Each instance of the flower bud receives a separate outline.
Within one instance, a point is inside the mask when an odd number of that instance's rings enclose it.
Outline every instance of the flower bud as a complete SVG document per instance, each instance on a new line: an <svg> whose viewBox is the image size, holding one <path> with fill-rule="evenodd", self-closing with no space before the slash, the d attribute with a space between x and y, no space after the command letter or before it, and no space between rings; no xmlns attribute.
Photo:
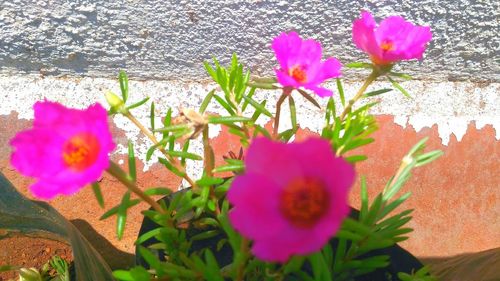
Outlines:
<svg viewBox="0 0 500 281"><path fill-rule="evenodd" d="M109 91L105 94L105 96L106 100L110 106L110 107L113 111L121 113L125 113L127 109L125 107L124 101L119 97L115 94Z"/></svg>

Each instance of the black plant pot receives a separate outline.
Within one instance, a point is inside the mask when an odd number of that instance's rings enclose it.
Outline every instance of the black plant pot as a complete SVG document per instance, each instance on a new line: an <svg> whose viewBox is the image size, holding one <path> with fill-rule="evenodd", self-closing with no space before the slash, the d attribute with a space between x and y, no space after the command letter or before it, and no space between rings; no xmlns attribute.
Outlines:
<svg viewBox="0 0 500 281"><path fill-rule="evenodd" d="M388 267L374 271L368 274L354 278L353 281L398 281L397 274L403 272L410 274L423 267L423 264L414 256L396 244L396 245L386 248L372 251L359 257L366 258L379 255L388 255L390 258L390 264ZM224 234L220 234L212 238L193 242L191 250L195 252L204 248L209 248L214 254L218 262L221 267L225 266L231 263L233 259L232 250L230 246L226 243L218 252L216 248L218 242L224 238ZM156 223L147 217L145 217L140 229L139 236L158 227ZM148 264L136 250L135 260L136 264L148 268ZM145 247L160 242L153 237L148 240L144 241L141 245ZM198 234L200 231L194 228L189 228L185 230L188 237ZM359 211L351 207L351 212L349 216L352 218L357 219L359 215ZM161 250L156 250L156 255L160 260L164 260L165 252ZM334 238L330 240L334 253L338 244L338 239ZM307 263L305 263L303 270L310 273L313 271ZM171 196L167 196L161 199L167 203Z"/></svg>

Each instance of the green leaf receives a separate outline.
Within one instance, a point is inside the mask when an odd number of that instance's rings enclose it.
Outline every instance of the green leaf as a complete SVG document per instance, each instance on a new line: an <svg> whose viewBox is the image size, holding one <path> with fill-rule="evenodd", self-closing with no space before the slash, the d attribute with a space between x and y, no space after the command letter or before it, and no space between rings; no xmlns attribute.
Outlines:
<svg viewBox="0 0 500 281"><path fill-rule="evenodd" d="M351 68L364 68L369 69L373 68L373 65L369 63L359 62L353 62L345 65L346 67Z"/></svg>
<svg viewBox="0 0 500 281"><path fill-rule="evenodd" d="M407 155L412 156L415 154L419 153L423 150L424 150L426 142L428 141L429 137L425 137L418 142L418 143L413 146L407 154Z"/></svg>
<svg viewBox="0 0 500 281"><path fill-rule="evenodd" d="M199 112L199 113L203 114L208 106L215 93L215 89L209 92L203 100L200 107Z"/></svg>
<svg viewBox="0 0 500 281"><path fill-rule="evenodd" d="M57 279L53 280L54 281L68 281L72 280L70 278L69 265L65 260L60 257L56 255L52 257L49 261L50 266L57 272Z"/></svg>
<svg viewBox="0 0 500 281"><path fill-rule="evenodd" d="M236 114L234 110L230 105L229 103L224 100L224 99L217 95L213 95L213 98L231 115L235 115Z"/></svg>
<svg viewBox="0 0 500 281"><path fill-rule="evenodd" d="M119 82L123 101L125 104L128 98L128 78L126 72L120 69L118 79L119 77Z"/></svg>
<svg viewBox="0 0 500 281"><path fill-rule="evenodd" d="M254 127L255 131L254 132L254 137L256 137L258 133L259 133L264 136L270 139L272 139L272 137L271 135L266 129L259 125L255 124Z"/></svg>
<svg viewBox="0 0 500 281"><path fill-rule="evenodd" d="M182 151L172 151L166 150L165 152L170 155L176 157L180 157L188 159L196 160L200 160L204 159L200 156L196 154Z"/></svg>
<svg viewBox="0 0 500 281"><path fill-rule="evenodd" d="M279 89L279 87L274 84L266 83L249 82L248 84L247 82L247 86L255 88L264 89L272 90L277 89Z"/></svg>
<svg viewBox="0 0 500 281"><path fill-rule="evenodd" d="M390 71L392 72L389 72L389 75L401 78L405 80L411 80L413 79L412 76L409 75L404 73L394 72Z"/></svg>
<svg viewBox="0 0 500 281"><path fill-rule="evenodd" d="M151 267L151 268L155 270L156 276L157 274L159 278L165 275L165 271L163 269L162 264L155 255L151 253L148 249L142 246L137 246L137 249L139 253L144 259Z"/></svg>
<svg viewBox="0 0 500 281"><path fill-rule="evenodd" d="M377 218L377 220L379 220L383 218L400 205L405 201L411 196L411 192L408 192L406 193L396 200L395 200L386 206L385 206L383 210Z"/></svg>
<svg viewBox="0 0 500 281"><path fill-rule="evenodd" d="M218 168L213 169L212 173L227 172L242 172L244 169L244 164L228 164L230 165L225 165L217 167Z"/></svg>
<svg viewBox="0 0 500 281"><path fill-rule="evenodd" d="M333 272L339 272L342 265L342 262L346 253L347 241L346 239L340 238L339 241L335 254L333 269Z"/></svg>
<svg viewBox="0 0 500 281"><path fill-rule="evenodd" d="M339 95L341 102L342 106L346 107L345 106L345 98L344 91L341 80L338 78L337 77L336 82L337 87L339 94Z"/></svg>
<svg viewBox="0 0 500 281"><path fill-rule="evenodd" d="M27 235L34 237L63 241L71 245L73 255L75 274L75 280L84 281L93 281L97 280L108 281L114 280L111 271L104 260L86 239L82 235L73 224L68 221L52 207L45 202L33 201L29 200L19 193L5 177L0 172L0 189L3 193L0 197L0 228L8 232L14 232L18 235Z"/></svg>
<svg viewBox="0 0 500 281"><path fill-rule="evenodd" d="M248 98L252 98L252 97L254 94L256 90L256 88L254 87L252 87L249 92L246 96ZM241 111L244 112L249 103L245 100L243 103L242 108L241 106Z"/></svg>
<svg viewBox="0 0 500 281"><path fill-rule="evenodd" d="M99 220L103 220L108 218L116 214L117 214L120 204L118 204L109 210L99 218ZM130 208L140 203L140 200L138 199L133 199L128 202L127 208Z"/></svg>
<svg viewBox="0 0 500 281"><path fill-rule="evenodd" d="M411 98L411 94L410 96L409 94L399 83L392 79L393 78L388 77L389 80L396 89L397 89L404 95L408 98Z"/></svg>
<svg viewBox="0 0 500 281"><path fill-rule="evenodd" d="M392 91L394 89L379 89L381 90L377 90L366 93L362 96L366 97L370 97L378 95Z"/></svg>
<svg viewBox="0 0 500 281"><path fill-rule="evenodd" d="M364 155L355 155L347 157L344 159L350 163L354 163L366 160L367 158L368 160L368 157Z"/></svg>
<svg viewBox="0 0 500 281"><path fill-rule="evenodd" d="M308 101L318 108L321 109L321 107L317 101L310 95L305 91L301 89L297 89L298 92Z"/></svg>
<svg viewBox="0 0 500 281"><path fill-rule="evenodd" d="M126 223L127 213L128 208L130 200L130 191L126 192L122 199L121 203L118 208L117 213L117 227L116 225L117 237L120 241L123 236L124 231Z"/></svg>
<svg viewBox="0 0 500 281"><path fill-rule="evenodd" d="M21 267L16 266L6 265L0 265L0 272L12 271L17 270Z"/></svg>
<svg viewBox="0 0 500 281"><path fill-rule="evenodd" d="M130 272L125 270L117 270L113 272L113 276L118 279L124 281L135 281Z"/></svg>
<svg viewBox="0 0 500 281"><path fill-rule="evenodd" d="M264 114L269 117L272 117L272 114L262 105L256 101L251 98L251 97L244 95L243 94L243 99L250 104L258 111Z"/></svg>
<svg viewBox="0 0 500 281"><path fill-rule="evenodd" d="M221 178L209 177L204 177L197 181L196 180L196 184L199 186L206 186L219 185L223 183L224 181L225 180Z"/></svg>
<svg viewBox="0 0 500 281"><path fill-rule="evenodd" d="M289 100L290 115L292 127L295 131L297 127L297 120L296 113L296 109L294 100L292 96L289 96L288 102Z"/></svg>
<svg viewBox="0 0 500 281"><path fill-rule="evenodd" d="M160 187L156 187L154 188L150 188L144 191L145 194L150 196L157 195L168 195L172 193L172 190L168 188Z"/></svg>
<svg viewBox="0 0 500 281"><path fill-rule="evenodd" d="M208 121L212 124L231 124L237 122L249 122L253 120L251 119L246 117L240 116L223 116L221 117L209 117Z"/></svg>
<svg viewBox="0 0 500 281"><path fill-rule="evenodd" d="M205 267L204 274L205 280L214 281L224 281L224 279L221 275L221 271L219 266L213 254L210 250L211 249L206 249L205 252L205 259L207 263L207 266Z"/></svg>
<svg viewBox="0 0 500 281"><path fill-rule="evenodd" d="M353 232L341 229L335 235L336 238L350 240L356 242L361 241L365 237L361 235Z"/></svg>
<svg viewBox="0 0 500 281"><path fill-rule="evenodd" d="M189 239L192 241L203 240L215 237L216 236L221 233L220 230L216 229L218 230L210 230L202 232L198 234L194 235Z"/></svg>
<svg viewBox="0 0 500 281"><path fill-rule="evenodd" d="M178 124L180 125L171 125L161 128L155 129L154 132L175 132L182 131L188 129L187 125L183 124Z"/></svg>
<svg viewBox="0 0 500 281"><path fill-rule="evenodd" d="M415 167L419 167L427 164L431 162L432 162L440 157L444 154L444 152L439 150L435 150L418 156L416 158L416 163Z"/></svg>
<svg viewBox="0 0 500 281"><path fill-rule="evenodd" d="M180 171L170 163L167 159L163 158L159 157L161 158L158 158L158 161L162 164L169 170L175 174L180 177L184 177L185 175L184 173Z"/></svg>
<svg viewBox="0 0 500 281"><path fill-rule="evenodd" d="M104 201L101 190L100 186L98 182L94 182L91 184L93 192L98 202L100 207L103 208L104 208Z"/></svg>
<svg viewBox="0 0 500 281"><path fill-rule="evenodd" d="M145 233L139 236L135 242L135 245L140 245L146 241L158 235L159 235L162 230L162 228L155 228L152 230L148 231Z"/></svg>
<svg viewBox="0 0 500 281"><path fill-rule="evenodd" d="M142 100L127 107L128 110L139 107L140 106L146 103L146 102L151 98L147 97L143 99Z"/></svg>
<svg viewBox="0 0 500 281"><path fill-rule="evenodd" d="M325 120L327 124L326 123L325 128L329 127L332 117L335 117L336 115L336 108L334 99L331 97L330 97L327 104L325 115Z"/></svg>
<svg viewBox="0 0 500 281"><path fill-rule="evenodd" d="M363 176L361 178L361 185L360 183L361 189L361 195L360 193L361 199L360 218L360 219L362 222L364 218L367 214L368 210L368 206L369 202L368 195L366 180L366 178L367 177Z"/></svg>
<svg viewBox="0 0 500 281"><path fill-rule="evenodd" d="M389 256L387 255L378 255L380 256L375 256L363 259L361 261L364 268L374 269L387 267L390 263Z"/></svg>
<svg viewBox="0 0 500 281"><path fill-rule="evenodd" d="M151 130L155 130L155 103L153 102L151 102L150 115L150 122Z"/></svg>
<svg viewBox="0 0 500 281"><path fill-rule="evenodd" d="M131 179L135 182L137 178L136 167L136 162L134 149L133 144L129 139L128 144L128 165L129 175Z"/></svg>
<svg viewBox="0 0 500 281"><path fill-rule="evenodd" d="M130 269L130 273L134 281L149 281L151 280L149 272L144 268L139 266L137 266Z"/></svg>
<svg viewBox="0 0 500 281"><path fill-rule="evenodd" d="M369 227L358 221L348 217L343 222L342 226L343 228L360 234L364 236L370 236L372 233L372 229Z"/></svg>
<svg viewBox="0 0 500 281"><path fill-rule="evenodd" d="M170 108L168 108L168 110L163 120L163 126L166 127L170 126L171 125L172 109ZM163 132L162 135L162 139L166 139L169 135L169 132ZM174 146L174 140L173 138L169 140L172 147ZM171 150L174 148L170 149Z"/></svg>
<svg viewBox="0 0 500 281"><path fill-rule="evenodd" d="M308 257L312 266L314 279L320 281L332 281L332 275L321 252L316 252Z"/></svg>
<svg viewBox="0 0 500 281"><path fill-rule="evenodd" d="M255 111L251 117L251 120L254 122L258 121L257 120L260 116L262 112L262 111L255 110ZM267 100L265 100L260 103L260 105L263 107L265 107ZM243 139L247 138L244 135Z"/></svg>
<svg viewBox="0 0 500 281"><path fill-rule="evenodd" d="M363 222L367 225L370 225L374 224L380 210L380 209L382 206L383 199L381 194L379 194L375 199L372 205L370 206L368 214L366 218Z"/></svg>
<svg viewBox="0 0 500 281"><path fill-rule="evenodd" d="M214 81L218 83L217 75L215 71L208 62L205 61L204 64L205 68L207 72L212 78Z"/></svg>
<svg viewBox="0 0 500 281"><path fill-rule="evenodd" d="M302 268L302 266L305 260L305 257L303 256L292 256L283 268L283 273L284 271L285 275L298 271Z"/></svg>
<svg viewBox="0 0 500 281"><path fill-rule="evenodd" d="M161 148L159 147L164 147L172 138L173 140L173 136L167 136L167 137L163 139L149 148L146 153L146 160L148 160L148 162L151 158L156 149Z"/></svg>
<svg viewBox="0 0 500 281"><path fill-rule="evenodd" d="M278 138L283 140L287 142L291 139L291 137L295 134L297 129L292 129L294 128L290 129L289 129L282 132L278 135Z"/></svg>

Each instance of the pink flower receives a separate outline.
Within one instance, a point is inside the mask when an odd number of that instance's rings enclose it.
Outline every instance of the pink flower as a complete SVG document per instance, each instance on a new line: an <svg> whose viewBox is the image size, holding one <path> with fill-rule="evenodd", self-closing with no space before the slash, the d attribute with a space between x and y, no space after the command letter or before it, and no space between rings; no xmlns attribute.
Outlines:
<svg viewBox="0 0 500 281"><path fill-rule="evenodd" d="M313 91L319 96L323 97L333 95L332 91L318 86L327 79L341 76L341 64L336 58L330 58L322 62L322 49L320 44L312 39L306 40L302 40L296 32L289 33L282 33L273 40L272 47L276 55L276 57L280 65L280 69L275 70L278 82L283 86L297 88L302 87Z"/></svg>
<svg viewBox="0 0 500 281"><path fill-rule="evenodd" d="M228 200L233 206L229 213L230 222L241 235L253 241L252 252L259 259L272 262L284 262L292 255L305 255L316 251L323 247L336 232L349 212L347 202L348 192L353 182L355 173L353 167L344 160L335 156L328 141L318 138L311 138L304 142L287 144L272 141L262 137L253 141L249 148L245 159L246 169L244 174L236 177L228 192Z"/></svg>
<svg viewBox="0 0 500 281"><path fill-rule="evenodd" d="M30 186L31 192L40 199L49 199L59 194L69 195L75 193L86 185L99 179L103 171L109 167L109 154L115 147L107 122L107 112L101 105L96 104L84 110L69 109L58 103L46 101L34 104L34 119L33 128L18 133L9 143L16 149L11 156L11 164L24 175L36 178L37 182Z"/></svg>
<svg viewBox="0 0 500 281"><path fill-rule="evenodd" d="M374 64L382 65L391 64L397 61L413 59L421 59L426 48L427 43L432 39L432 34L429 26L416 26L399 16L392 16L383 20L378 27L372 15L368 12L362 12L361 18L354 21L353 26L353 40L358 48L369 54Z"/></svg>

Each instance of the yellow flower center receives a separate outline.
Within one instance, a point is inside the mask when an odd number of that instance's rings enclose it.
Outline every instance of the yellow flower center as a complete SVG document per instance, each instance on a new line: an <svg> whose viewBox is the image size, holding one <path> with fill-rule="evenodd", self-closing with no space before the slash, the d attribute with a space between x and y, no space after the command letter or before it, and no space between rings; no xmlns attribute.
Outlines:
<svg viewBox="0 0 500 281"><path fill-rule="evenodd" d="M387 40L383 40L381 44L380 43L380 48L384 51L390 51L394 50L394 43L391 41Z"/></svg>
<svg viewBox="0 0 500 281"><path fill-rule="evenodd" d="M315 178L297 178L299 179L292 180L285 188L282 194L280 205L280 209L284 217L293 225L299 228L310 228L316 224L319 219L327 212L330 202L329 195L323 182Z"/></svg>
<svg viewBox="0 0 500 281"><path fill-rule="evenodd" d="M82 133L74 136L67 140L63 146L63 160L67 167L75 171L81 171L86 169L92 165L97 160L100 149L99 141L94 135L86 133Z"/></svg>
<svg viewBox="0 0 500 281"><path fill-rule="evenodd" d="M296 65L289 69L289 75L295 80L300 83L305 83L307 80L307 76L306 72L303 68L303 67L299 65Z"/></svg>

